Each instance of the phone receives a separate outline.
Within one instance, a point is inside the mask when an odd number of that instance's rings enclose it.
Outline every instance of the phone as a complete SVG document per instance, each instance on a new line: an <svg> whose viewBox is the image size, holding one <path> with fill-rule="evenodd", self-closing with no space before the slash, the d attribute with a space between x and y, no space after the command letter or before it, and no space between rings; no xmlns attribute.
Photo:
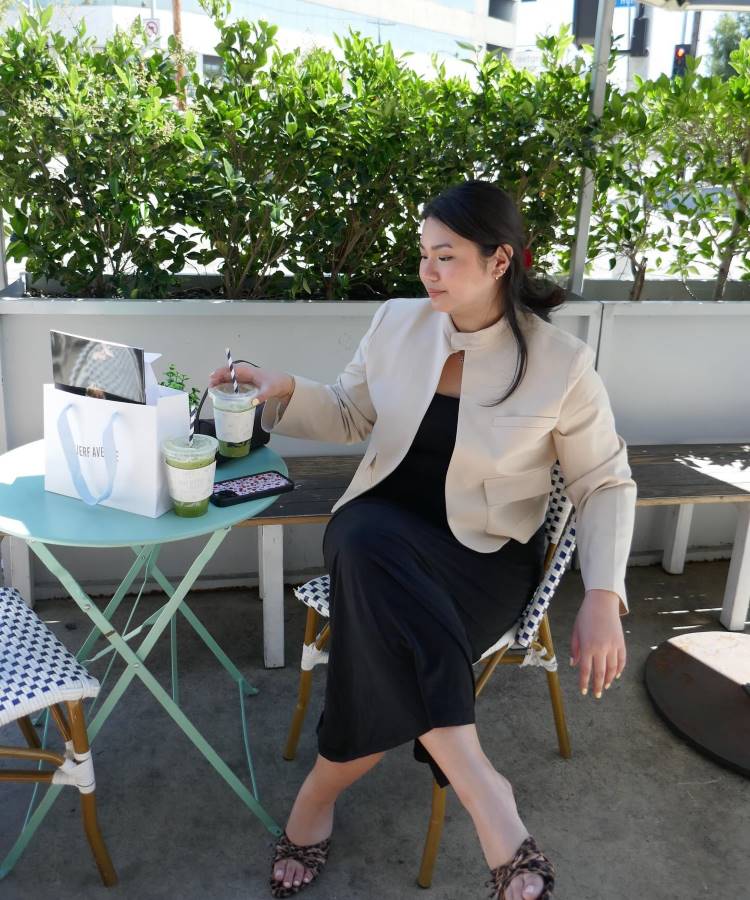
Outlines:
<svg viewBox="0 0 750 900"><path fill-rule="evenodd" d="M295 486L293 481L276 471L269 471L216 482L210 499L216 506L228 506L251 500L274 495L293 490Z"/></svg>

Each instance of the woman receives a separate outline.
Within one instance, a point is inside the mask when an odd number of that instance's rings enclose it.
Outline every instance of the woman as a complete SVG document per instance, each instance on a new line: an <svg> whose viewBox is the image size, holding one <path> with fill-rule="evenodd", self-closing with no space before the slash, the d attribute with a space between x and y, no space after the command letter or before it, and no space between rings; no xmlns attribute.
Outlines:
<svg viewBox="0 0 750 900"><path fill-rule="evenodd" d="M473 820L492 876L494 899L526 900L551 897L554 870L520 820L509 783L483 754L474 723L473 662L515 622L539 582L544 552L543 527L553 461L559 459L578 521L578 542L585 593L573 630L571 663L580 667L579 688L598 697L625 668L625 647L620 615L626 608L624 578L633 527L635 492L624 443L616 433L607 395L593 367L594 354L586 345L548 322L548 311L563 302L562 290L533 284L524 269L524 224L509 195L488 182L472 181L447 190L424 208L420 276L429 296L423 300L390 300L379 308L351 363L332 386L259 368L237 368L238 379L256 385L265 429L291 436L347 443L371 438L365 456L326 529L323 554L331 580L330 608L332 631L324 711L318 726L319 754L294 803L270 873L273 897L291 896L314 879L327 859L335 802L341 792L377 764L386 750L413 739L417 758L429 763L441 785L450 782ZM212 373L212 383L229 380L227 369Z"/></svg>

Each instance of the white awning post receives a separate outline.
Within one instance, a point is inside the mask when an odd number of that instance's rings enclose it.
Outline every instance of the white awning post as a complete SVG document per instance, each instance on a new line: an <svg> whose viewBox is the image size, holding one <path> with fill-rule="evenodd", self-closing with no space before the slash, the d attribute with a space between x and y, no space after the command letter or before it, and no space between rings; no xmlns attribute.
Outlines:
<svg viewBox="0 0 750 900"><path fill-rule="evenodd" d="M3 211L0 207L0 291L6 288L8 284L8 279L6 261L5 239L4 230L4 216Z"/></svg>
<svg viewBox="0 0 750 900"><path fill-rule="evenodd" d="M601 118L604 107L605 91L611 42L615 0L599 0L597 16L591 86L589 114L590 120L595 121ZM582 293L584 266L586 261L594 187L593 174L590 169L584 169L581 181L576 219L575 236L571 254L571 266L567 290L580 295Z"/></svg>

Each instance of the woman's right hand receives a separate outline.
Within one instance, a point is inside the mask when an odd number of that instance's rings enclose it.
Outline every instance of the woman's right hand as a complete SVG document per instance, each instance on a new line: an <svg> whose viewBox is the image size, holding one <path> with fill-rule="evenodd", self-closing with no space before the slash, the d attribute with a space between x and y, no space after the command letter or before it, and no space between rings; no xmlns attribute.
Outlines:
<svg viewBox="0 0 750 900"><path fill-rule="evenodd" d="M294 377L289 374L243 364L237 364L234 368L236 377L238 382L253 385L257 390L257 394L252 404L257 405L269 399L277 399L283 403L288 403L294 391L295 385ZM209 379L209 388L224 383L232 383L229 367L222 367L212 372Z"/></svg>

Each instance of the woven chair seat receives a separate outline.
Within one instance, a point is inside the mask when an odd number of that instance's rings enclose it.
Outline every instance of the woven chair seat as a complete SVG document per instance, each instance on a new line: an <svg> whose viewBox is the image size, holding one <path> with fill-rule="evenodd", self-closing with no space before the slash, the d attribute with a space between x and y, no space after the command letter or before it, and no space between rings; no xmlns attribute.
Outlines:
<svg viewBox="0 0 750 900"><path fill-rule="evenodd" d="M17 590L9 588L0 588L0 727L24 716L28 716L54 704L98 696L100 685L42 622L33 610L28 607Z"/></svg>
<svg viewBox="0 0 750 900"><path fill-rule="evenodd" d="M575 548L575 525L571 519L558 545L556 554L534 594L515 626L495 644L483 653L482 659L509 643L512 638L511 649L527 650L534 640L543 617L566 569ZM324 618L329 618L329 604L330 578L327 574L315 578L294 589L295 596L307 606L312 608Z"/></svg>

